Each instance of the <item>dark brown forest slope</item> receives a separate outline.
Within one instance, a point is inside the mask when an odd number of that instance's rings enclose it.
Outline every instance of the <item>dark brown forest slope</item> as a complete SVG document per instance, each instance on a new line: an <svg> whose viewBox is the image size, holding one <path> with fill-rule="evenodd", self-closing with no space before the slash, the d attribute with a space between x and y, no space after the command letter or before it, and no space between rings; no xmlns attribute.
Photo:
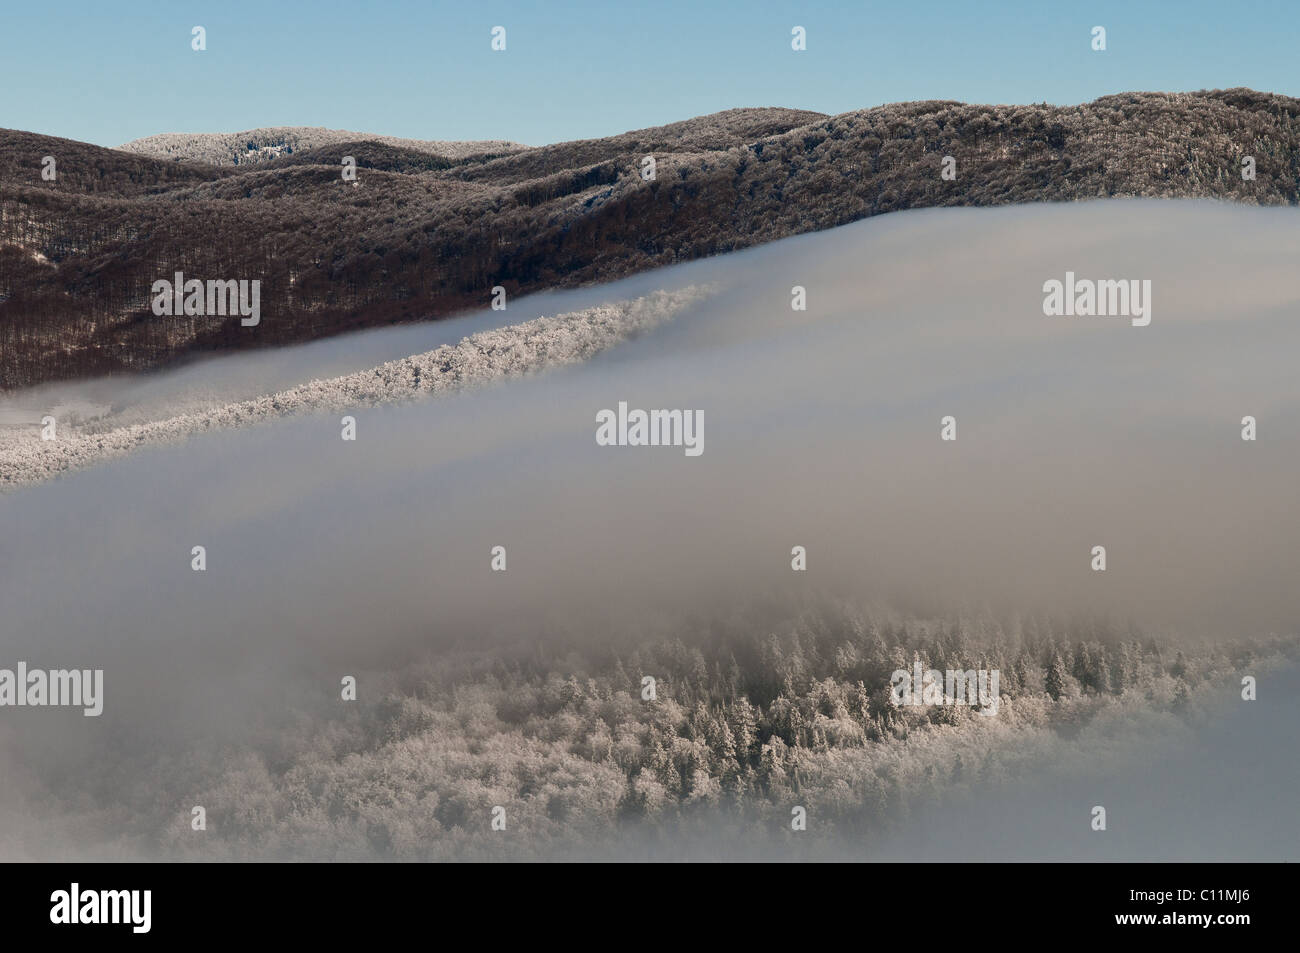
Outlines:
<svg viewBox="0 0 1300 953"><path fill-rule="evenodd" d="M907 208L1074 200L1119 196L1213 197L1260 205L1295 205L1300 197L1300 100L1239 89L1188 94L1124 93L1079 106L977 106L944 101L897 104L835 116L785 109L734 110L653 129L514 152L446 157L374 141L329 144L253 165L215 166L156 158L23 132L0 130L0 389L75 376L144 369L212 351L295 342L364 327L434 317L486 304L494 284L516 293L602 280ZM179 271L194 279L261 279L261 325L242 328L238 317L155 317L149 308L151 283ZM356 157L360 182L354 187L339 174L343 155ZM57 181L41 180L43 156L57 158ZM957 159L956 181L939 176L945 154ZM655 181L641 180L641 159L656 157ZM1253 155L1258 177L1244 182L1240 162Z"/></svg>

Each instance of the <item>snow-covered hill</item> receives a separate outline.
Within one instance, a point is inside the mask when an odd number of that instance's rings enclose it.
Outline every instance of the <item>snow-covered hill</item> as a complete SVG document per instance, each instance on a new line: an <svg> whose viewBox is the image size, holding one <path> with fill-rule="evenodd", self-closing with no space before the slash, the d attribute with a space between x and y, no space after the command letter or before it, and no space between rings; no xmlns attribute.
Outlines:
<svg viewBox="0 0 1300 953"><path fill-rule="evenodd" d="M505 154L526 149L524 145L502 140L458 141L421 140L317 127L290 126L261 128L231 133L163 133L134 140L116 147L120 150L161 159L197 162L220 166L260 164L285 155L342 142L374 141L450 159L458 159L481 154Z"/></svg>

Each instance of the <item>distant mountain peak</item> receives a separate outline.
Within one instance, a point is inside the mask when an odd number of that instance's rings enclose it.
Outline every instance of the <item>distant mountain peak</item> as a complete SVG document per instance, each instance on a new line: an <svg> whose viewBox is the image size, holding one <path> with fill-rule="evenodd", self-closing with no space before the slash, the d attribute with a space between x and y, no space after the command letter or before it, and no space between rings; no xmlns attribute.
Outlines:
<svg viewBox="0 0 1300 953"><path fill-rule="evenodd" d="M219 166L250 165L268 162L285 155L344 142L373 141L449 159L460 159L476 155L517 152L529 148L517 143L500 140L468 141L439 141L411 139L319 127L286 126L261 128L229 133L164 133L137 139L119 146L119 150L165 160L198 162Z"/></svg>

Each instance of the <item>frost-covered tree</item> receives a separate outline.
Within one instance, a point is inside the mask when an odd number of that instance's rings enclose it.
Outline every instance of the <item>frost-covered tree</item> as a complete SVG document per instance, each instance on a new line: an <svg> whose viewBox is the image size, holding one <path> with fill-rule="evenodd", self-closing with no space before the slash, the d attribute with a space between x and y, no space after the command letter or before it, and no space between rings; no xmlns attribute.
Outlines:
<svg viewBox="0 0 1300 953"><path fill-rule="evenodd" d="M1053 656L1046 673L1044 681L1045 690L1054 699L1059 699L1068 693L1069 676L1066 670L1064 662L1058 651Z"/></svg>

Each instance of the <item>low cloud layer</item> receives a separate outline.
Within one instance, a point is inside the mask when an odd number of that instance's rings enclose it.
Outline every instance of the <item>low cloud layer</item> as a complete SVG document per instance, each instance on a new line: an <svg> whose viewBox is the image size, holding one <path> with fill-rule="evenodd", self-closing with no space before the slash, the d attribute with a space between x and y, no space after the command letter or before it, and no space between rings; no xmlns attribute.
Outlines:
<svg viewBox="0 0 1300 953"><path fill-rule="evenodd" d="M1300 346L1294 267L1300 248L1294 210L1130 201L985 210L942 210L892 215L636 279L598 294L711 282L721 290L671 322L576 366L476 392L357 412L357 441L342 441L336 412L157 447L0 498L1 663L105 668L105 714L96 720L44 711L0 711L0 805L24 803L50 784L72 802L136 797L81 770L87 752L120 749L128 762L197 745L247 742L256 724L336 698L341 673L393 669L440 647L532 638L562 628L598 643L652 629L660 617L705 619L739 605L829 591L930 612L965 606L1095 613L1173 633L1234 636L1293 630L1300 615L1294 477L1300 470L1300 410L1293 365ZM1151 280L1150 326L1115 317L1045 317L1042 285L1071 271L1083 277ZM673 447L598 446L597 413L619 405L702 411L706 441L698 458ZM791 547L806 547L808 572L791 572ZM508 571L490 571L491 547L506 547ZM1258 441L1240 439L1244 415L1258 418ZM190 570L192 546L206 546L207 571ZM1091 549L1106 546L1107 571L1091 571ZM956 417L957 440L941 441L941 418ZM806 288L807 311L791 311L792 287Z"/></svg>

